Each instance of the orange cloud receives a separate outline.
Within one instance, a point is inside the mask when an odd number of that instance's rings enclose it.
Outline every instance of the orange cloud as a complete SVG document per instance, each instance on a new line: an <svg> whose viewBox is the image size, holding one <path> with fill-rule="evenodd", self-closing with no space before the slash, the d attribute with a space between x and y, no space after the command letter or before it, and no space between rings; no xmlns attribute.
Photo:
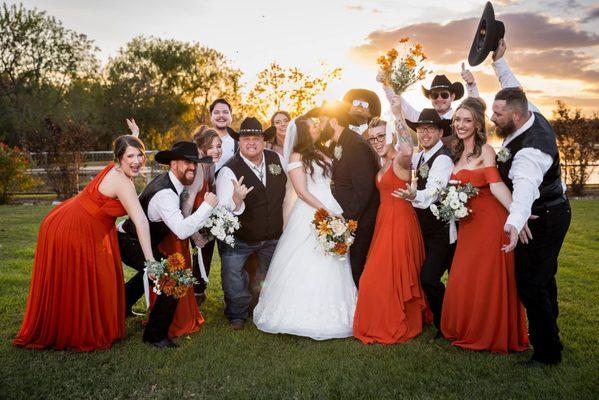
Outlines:
<svg viewBox="0 0 599 400"><path fill-rule="evenodd" d="M533 73L542 77L578 79L587 82L598 81L599 71L593 69L593 57L580 49L599 46L599 35L594 33L578 29L576 23L550 21L548 17L533 13L503 14L496 17L506 24L506 38L510 60L516 70L528 74ZM478 18L467 18L451 21L445 24L433 23L419 23L388 31L377 30L368 35L366 44L352 48L349 55L361 62L374 63L380 53L396 46L400 38L407 36L422 44L429 58L437 64L454 64L466 59L474 32L478 23Z"/></svg>

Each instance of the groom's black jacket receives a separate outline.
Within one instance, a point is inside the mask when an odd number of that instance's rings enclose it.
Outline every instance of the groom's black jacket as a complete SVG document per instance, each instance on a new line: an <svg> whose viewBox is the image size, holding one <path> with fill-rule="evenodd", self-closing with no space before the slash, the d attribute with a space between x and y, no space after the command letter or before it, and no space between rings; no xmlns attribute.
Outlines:
<svg viewBox="0 0 599 400"><path fill-rule="evenodd" d="M375 184L376 175L380 167L378 158L368 143L357 133L347 128L342 133L337 144L332 146L333 171L332 175L333 187L333 195L343 209L343 216L347 219L359 220L365 214L376 213L379 203L379 194ZM336 158L341 152L340 159Z"/></svg>
<svg viewBox="0 0 599 400"><path fill-rule="evenodd" d="M379 202L379 193L376 187L376 176L380 166L377 155L367 142L357 133L347 128L342 133L337 144L331 147L333 163L332 181L334 197L343 209L343 216L347 219L353 219L359 221L354 242L350 249L350 261L354 280L357 286L365 263L373 234Z"/></svg>

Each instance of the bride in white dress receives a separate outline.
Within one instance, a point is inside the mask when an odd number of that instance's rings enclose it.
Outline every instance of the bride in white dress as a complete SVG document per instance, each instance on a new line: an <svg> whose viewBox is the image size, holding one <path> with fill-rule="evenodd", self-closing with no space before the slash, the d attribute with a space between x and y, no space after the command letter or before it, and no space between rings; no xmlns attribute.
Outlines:
<svg viewBox="0 0 599 400"><path fill-rule="evenodd" d="M357 292L352 276L349 258L343 260L323 253L310 226L316 209L325 208L332 214L342 214L342 209L332 195L330 185L331 165L329 159L313 147L319 136L319 128L310 118L300 117L295 120L295 126L291 126L287 135L285 152L288 172L298 198L290 213L288 220L272 259L258 303L253 312L253 320L258 329L270 333L282 333L309 337L316 340L351 337L353 329L353 318L356 304Z"/></svg>

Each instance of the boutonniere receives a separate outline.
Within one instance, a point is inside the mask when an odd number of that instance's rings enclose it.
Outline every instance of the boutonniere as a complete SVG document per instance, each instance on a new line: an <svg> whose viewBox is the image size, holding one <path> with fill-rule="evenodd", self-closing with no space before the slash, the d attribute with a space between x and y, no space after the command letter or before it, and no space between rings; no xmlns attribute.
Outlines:
<svg viewBox="0 0 599 400"><path fill-rule="evenodd" d="M342 146L338 145L334 147L334 155L337 160L340 160L341 156L342 158L342 153L343 151Z"/></svg>
<svg viewBox="0 0 599 400"><path fill-rule="evenodd" d="M274 176L281 174L282 170L281 166L277 164L269 164L268 167L270 174Z"/></svg>
<svg viewBox="0 0 599 400"><path fill-rule="evenodd" d="M504 163L508 161L511 157L511 153L509 149L505 147L501 147L497 154L497 160Z"/></svg>
<svg viewBox="0 0 599 400"><path fill-rule="evenodd" d="M429 168L428 164L424 163L419 167L419 171L418 172L421 178L426 179L428 176L429 172Z"/></svg>

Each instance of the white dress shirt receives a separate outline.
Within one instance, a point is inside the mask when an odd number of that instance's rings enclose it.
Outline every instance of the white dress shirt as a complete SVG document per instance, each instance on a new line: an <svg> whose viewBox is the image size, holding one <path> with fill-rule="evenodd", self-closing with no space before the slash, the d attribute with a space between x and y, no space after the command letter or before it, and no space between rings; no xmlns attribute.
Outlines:
<svg viewBox="0 0 599 400"><path fill-rule="evenodd" d="M349 129L350 129L356 132L361 135L368 129L368 124L364 124L357 126L353 125L349 125Z"/></svg>
<svg viewBox="0 0 599 400"><path fill-rule="evenodd" d="M243 201L238 210L232 198L234 189L232 180L237 180L235 173L229 168L225 166L221 168L221 169L216 180L216 192L219 199L219 203L232 212L237 215L242 214L245 209L245 204ZM266 186L267 173L266 168L265 156L263 155L261 165L257 166L240 153L241 157L259 180ZM283 162L281 156L275 152L279 158L282 166Z"/></svg>
<svg viewBox="0 0 599 400"><path fill-rule="evenodd" d="M217 163L216 162L215 171L219 171L224 164L235 154L235 140L228 134L221 138L222 142L222 153L221 157Z"/></svg>
<svg viewBox="0 0 599 400"><path fill-rule="evenodd" d="M539 187L543 180L544 175L548 171L554 161L551 156L537 149L529 147L524 147L513 156L512 165L508 175L513 184L512 201L509 210L509 214L506 223L512 225L520 232L531 214L531 210L533 202L540 197ZM503 142L503 146L505 146L531 127L535 120L535 116L532 112L527 122L519 129L507 137Z"/></svg>
<svg viewBox="0 0 599 400"><path fill-rule="evenodd" d="M513 183L512 203L510 207L510 214L506 223L515 227L520 232L530 216L532 204L540 195L539 188L545 174L554 162L551 156L534 148L522 148L514 157L509 173L509 177ZM492 63L502 88L523 87L511 70L504 57ZM520 129L507 137L503 142L504 147L518 136L531 127L535 118L533 113L529 119ZM540 113L539 109L529 101L528 105L529 111ZM566 185L562 180L562 188L566 193Z"/></svg>
<svg viewBox="0 0 599 400"><path fill-rule="evenodd" d="M425 189L416 191L416 197L411 200L413 207L423 209L429 208L438 198L437 194L438 190L446 187L450 179L454 166L453 162L449 156L442 154L435 158L429 170ZM428 161L444 144L440 141L429 150L420 152L412 156L412 169L417 170L419 163L421 165ZM450 243L454 243L457 238L457 232L454 222L450 226ZM422 157L422 163L419 162Z"/></svg>
<svg viewBox="0 0 599 400"><path fill-rule="evenodd" d="M178 193L173 192L170 188L158 191L152 198L148 204L147 215L149 221L154 222L163 221L168 227L179 239L183 240L188 238L200 229L207 218L212 214L213 207L204 201L196 211L186 218L183 215L180 208L180 195L184 188L184 186L175 176L170 170L168 175L175 188Z"/></svg>

